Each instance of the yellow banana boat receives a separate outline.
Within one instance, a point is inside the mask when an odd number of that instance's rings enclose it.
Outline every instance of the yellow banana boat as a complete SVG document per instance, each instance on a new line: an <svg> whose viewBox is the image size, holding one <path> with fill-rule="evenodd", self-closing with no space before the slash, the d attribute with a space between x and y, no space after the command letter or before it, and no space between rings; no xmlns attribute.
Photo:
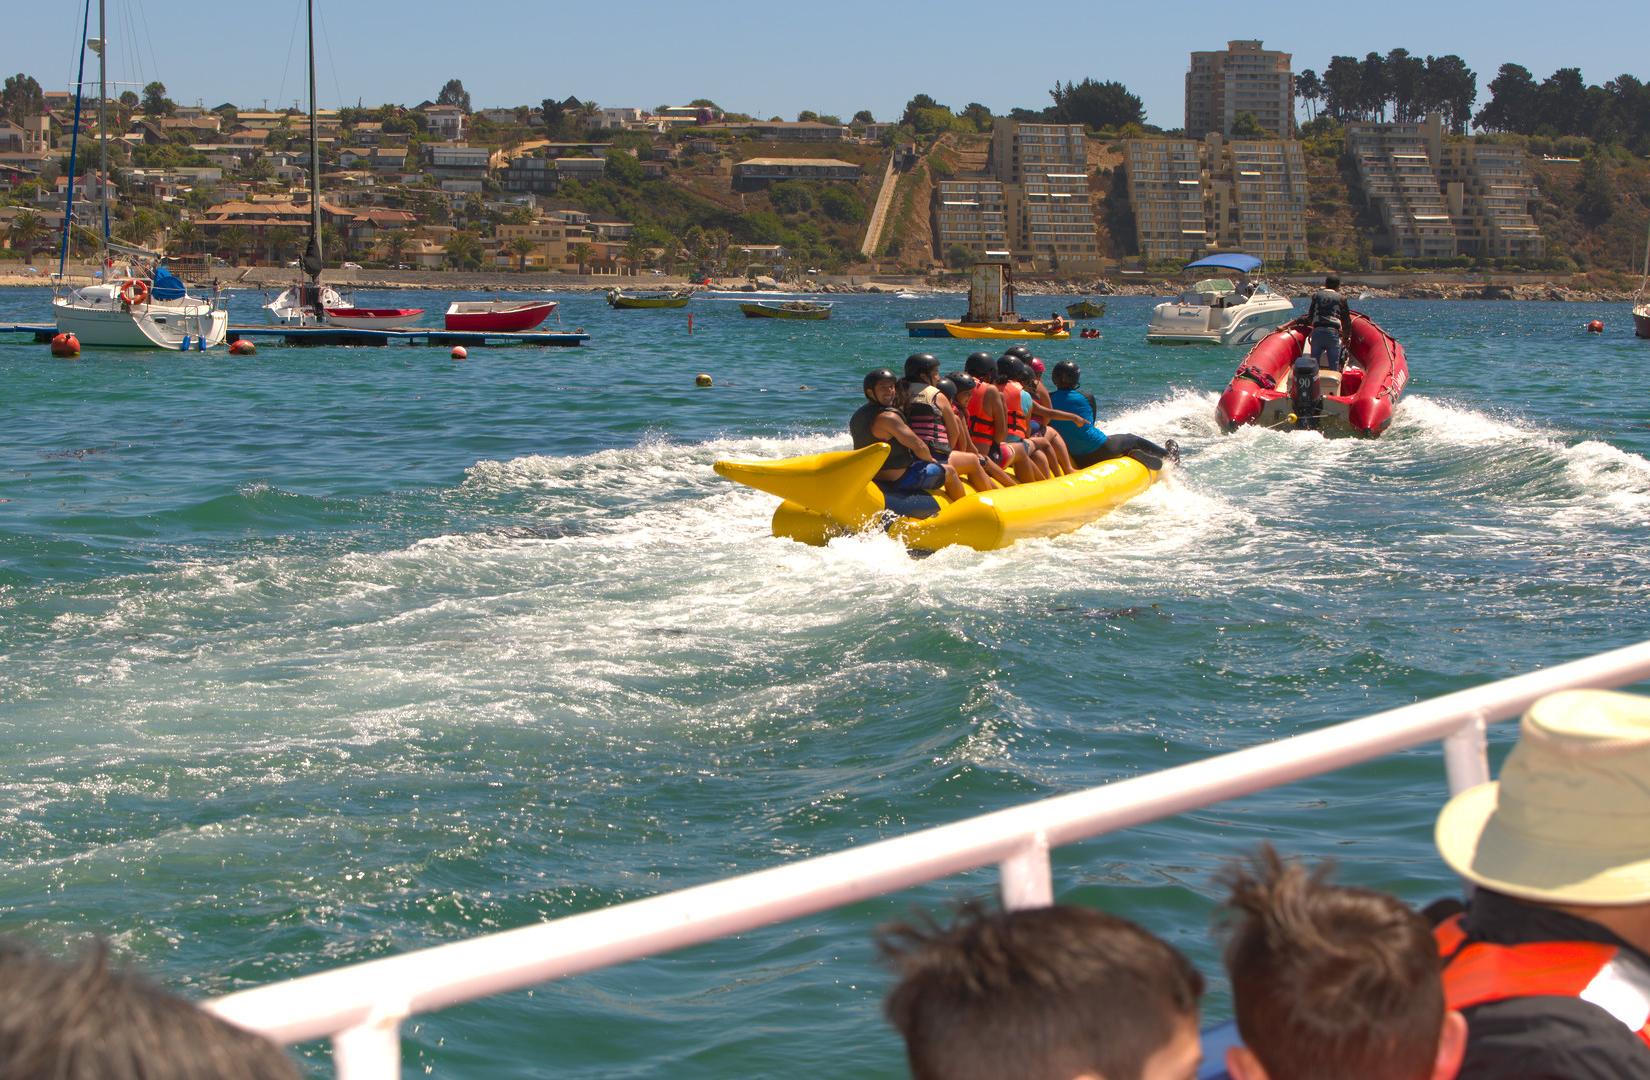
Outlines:
<svg viewBox="0 0 1650 1080"><path fill-rule="evenodd" d="M1012 328L982 324L976 325L949 322L944 324L945 331L953 338L967 339L1058 340L1069 340L1070 334L1068 330L1040 330Z"/></svg>
<svg viewBox="0 0 1650 1080"><path fill-rule="evenodd" d="M1158 474L1130 457L1104 461L1070 475L983 492L972 491L953 503L941 491L918 497L938 503L939 513L924 517L896 516L887 531L912 547L931 550L956 543L979 550L994 550L1026 538L1057 535L1077 529L1148 489ZM858 450L829 452L773 461L716 461L715 472L727 479L783 498L774 514L773 535L821 546L834 537L860 531L888 513L899 514L899 496L894 507L872 479L882 469L890 447L879 443Z"/></svg>

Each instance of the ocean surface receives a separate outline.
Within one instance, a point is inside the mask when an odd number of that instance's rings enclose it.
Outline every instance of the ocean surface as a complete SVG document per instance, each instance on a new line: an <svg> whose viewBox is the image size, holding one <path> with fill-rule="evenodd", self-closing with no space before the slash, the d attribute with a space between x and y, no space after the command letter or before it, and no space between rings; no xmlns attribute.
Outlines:
<svg viewBox="0 0 1650 1080"><path fill-rule="evenodd" d="M198 998L655 894L1205 757L1637 641L1650 630L1650 342L1633 340L1628 305L1371 301L1360 305L1407 346L1413 380L1391 431L1374 443L1256 430L1220 436L1212 409L1240 354L1143 344L1149 299L1112 298L1100 339L1045 344L1041 356L1078 359L1107 429L1180 440L1186 460L1173 479L1079 533L987 554L953 548L919 560L882 535L811 549L769 536L773 499L716 478L715 458L781 456L842 447L863 372L922 349L960 368L968 343L907 339L902 320L959 311L962 300L843 297L825 324L744 320L731 301L697 300L687 312L611 312L597 295L565 295L560 325L593 335L583 349L476 348L464 363L430 348L263 348L252 358L91 350L69 362L24 338L0 341L0 928L60 950L94 933L171 988ZM407 1077L902 1076L901 1048L878 1012L889 982L871 943L878 924L994 891L996 875L982 872L730 940L417 1018L404 1029ZM1268 838L1288 853L1338 859L1341 876L1423 902L1452 889L1429 835L1446 787L1435 747L1057 852L1056 895L1133 917L1183 948L1213 980L1204 1019L1229 1015L1212 924L1221 862ZM49 320L45 290L0 290L0 323ZM359 299L444 309L450 294L363 294ZM259 295L236 294L234 321L255 319ZM301 1056L325 1076L328 1048L311 1044Z"/></svg>

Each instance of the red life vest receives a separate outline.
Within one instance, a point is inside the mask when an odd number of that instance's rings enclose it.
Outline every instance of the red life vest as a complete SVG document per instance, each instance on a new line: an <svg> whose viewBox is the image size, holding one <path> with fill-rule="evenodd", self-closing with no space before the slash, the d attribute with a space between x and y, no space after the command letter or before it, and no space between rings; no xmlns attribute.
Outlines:
<svg viewBox="0 0 1650 1080"><path fill-rule="evenodd" d="M968 433L976 445L983 451L988 451L997 441L995 420L986 409L985 400L990 384L980 380L971 392L965 408L968 425Z"/></svg>
<svg viewBox="0 0 1650 1080"><path fill-rule="evenodd" d="M1650 1049L1650 967L1620 948L1606 943L1574 941L1536 942L1508 945L1467 941L1457 914L1434 929L1434 936L1444 963L1443 980L1447 1008L1456 1010L1519 997L1553 996L1578 998L1600 1007L1630 1028Z"/></svg>
<svg viewBox="0 0 1650 1080"><path fill-rule="evenodd" d="M1008 434L1024 440L1029 434L1029 420L1024 407L1024 387L1015 380L1008 380L998 387L1003 394Z"/></svg>

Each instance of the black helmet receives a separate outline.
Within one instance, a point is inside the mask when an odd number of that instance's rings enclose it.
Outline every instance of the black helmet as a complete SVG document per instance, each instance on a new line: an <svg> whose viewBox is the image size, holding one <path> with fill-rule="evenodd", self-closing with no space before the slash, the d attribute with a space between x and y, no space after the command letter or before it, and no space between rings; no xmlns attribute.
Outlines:
<svg viewBox="0 0 1650 1080"><path fill-rule="evenodd" d="M1019 381L1021 365L1017 358L1006 354L998 359L995 368L996 378L998 382L1012 380Z"/></svg>
<svg viewBox="0 0 1650 1080"><path fill-rule="evenodd" d="M884 381L896 382L897 378L893 371L885 367L868 372L865 376L862 385L863 391L869 391L877 384Z"/></svg>
<svg viewBox="0 0 1650 1080"><path fill-rule="evenodd" d="M1005 355L1014 356L1021 359L1029 359L1032 354L1027 346L1020 344L1016 344L1011 346L1005 351Z"/></svg>
<svg viewBox="0 0 1650 1080"><path fill-rule="evenodd" d="M965 362L965 370L968 375L989 380L992 376L995 370L993 358L986 352L977 352L970 355Z"/></svg>
<svg viewBox="0 0 1650 1080"><path fill-rule="evenodd" d="M1058 387L1074 388L1079 385L1080 377L1080 368L1075 362L1068 360L1061 360L1054 365L1051 373L1054 384Z"/></svg>
<svg viewBox="0 0 1650 1080"><path fill-rule="evenodd" d="M905 377L909 380L924 376L929 372L938 371L941 363L932 354L924 353L916 353L908 356L905 361L904 368Z"/></svg>
<svg viewBox="0 0 1650 1080"><path fill-rule="evenodd" d="M970 375L960 372L954 372L946 377L954 386L954 396L959 393L967 393L973 391L977 381Z"/></svg>
<svg viewBox="0 0 1650 1080"><path fill-rule="evenodd" d="M957 385L949 378L943 377L938 380L936 385L941 394L949 399L957 396L958 390Z"/></svg>

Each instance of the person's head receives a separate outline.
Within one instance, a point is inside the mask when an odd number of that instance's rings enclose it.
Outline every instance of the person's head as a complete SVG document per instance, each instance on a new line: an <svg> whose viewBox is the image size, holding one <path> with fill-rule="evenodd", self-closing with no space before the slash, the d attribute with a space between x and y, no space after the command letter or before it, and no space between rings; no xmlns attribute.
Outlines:
<svg viewBox="0 0 1650 1080"><path fill-rule="evenodd" d="M1040 358L1032 357L1028 362L1029 370L1035 380L1039 381L1045 370L1045 364Z"/></svg>
<svg viewBox="0 0 1650 1080"><path fill-rule="evenodd" d="M1329 289L1338 289L1341 283L1337 274L1328 274L1325 279L1325 287Z"/></svg>
<svg viewBox="0 0 1650 1080"><path fill-rule="evenodd" d="M997 361L994 381L1000 385L1010 381L1018 381L1021 370L1021 365L1018 359L1005 354Z"/></svg>
<svg viewBox="0 0 1650 1080"><path fill-rule="evenodd" d="M1005 350L1003 355L1013 357L1021 360L1025 360L1031 358L1031 353L1028 347L1022 344L1014 344Z"/></svg>
<svg viewBox="0 0 1650 1080"><path fill-rule="evenodd" d="M1226 913L1230 932L1225 958L1231 983L1238 1029L1245 1044L1228 1052L1228 1069L1234 1080L1448 1080L1455 1076L1465 1048L1466 1023L1459 1013L1446 1010L1438 950L1425 919L1393 896L1368 889L1328 884L1328 865L1309 872L1298 863L1285 863L1268 844L1262 846L1248 865L1232 865L1223 876L1230 890Z"/></svg>
<svg viewBox="0 0 1650 1080"><path fill-rule="evenodd" d="M107 1077L148 1076L182 1080L219 1080L228 1076L250 1080L298 1080L298 1071L279 1046L262 1037L241 1029L134 975L110 969L104 945L94 945L75 961L61 962L13 941L0 941L0 1077L52 1077L61 1080L100 1080Z"/></svg>
<svg viewBox="0 0 1650 1080"><path fill-rule="evenodd" d="M916 353L908 356L905 361L904 368L905 379L909 381L927 383L932 381L937 376L940 366L939 360L931 354L923 353Z"/></svg>
<svg viewBox="0 0 1650 1080"><path fill-rule="evenodd" d="M953 400L960 403L972 393L976 385L976 380L971 376L962 372L952 372L943 381L949 381L955 388L951 396Z"/></svg>
<svg viewBox="0 0 1650 1080"><path fill-rule="evenodd" d="M955 400L958 395L958 389L955 383L949 377L941 377L934 384L941 394L948 400Z"/></svg>
<svg viewBox="0 0 1650 1080"><path fill-rule="evenodd" d="M1076 389L1080 382L1080 368L1074 361L1062 360L1055 364L1051 373L1051 378L1055 387L1062 389Z"/></svg>
<svg viewBox="0 0 1650 1080"><path fill-rule="evenodd" d="M863 392L870 401L880 404L889 404L894 400L897 390L897 378L890 369L883 368L867 372L863 380Z"/></svg>
<svg viewBox="0 0 1650 1080"><path fill-rule="evenodd" d="M1439 814L1434 837L1445 864L1473 885L1602 923L1643 950L1650 950L1650 851L1640 830L1624 829L1621 822L1650 820L1650 697L1608 691L1578 690L1553 693L1533 703L1522 719L1519 736L1497 779L1454 795Z"/></svg>
<svg viewBox="0 0 1650 1080"><path fill-rule="evenodd" d="M971 905L948 927L902 925L883 929L878 944L901 978L885 1002L885 1014L904 1039L913 1080L993 1080L1010 1076L1027 1080L1192 1080L1200 1055L1197 1022L1203 979L1181 954L1134 923L1092 909L1063 905L998 913Z"/></svg>
<svg viewBox="0 0 1650 1080"><path fill-rule="evenodd" d="M966 374L977 379L992 380L994 373L994 361L992 356L985 352L976 352L969 355L965 362L965 370Z"/></svg>

